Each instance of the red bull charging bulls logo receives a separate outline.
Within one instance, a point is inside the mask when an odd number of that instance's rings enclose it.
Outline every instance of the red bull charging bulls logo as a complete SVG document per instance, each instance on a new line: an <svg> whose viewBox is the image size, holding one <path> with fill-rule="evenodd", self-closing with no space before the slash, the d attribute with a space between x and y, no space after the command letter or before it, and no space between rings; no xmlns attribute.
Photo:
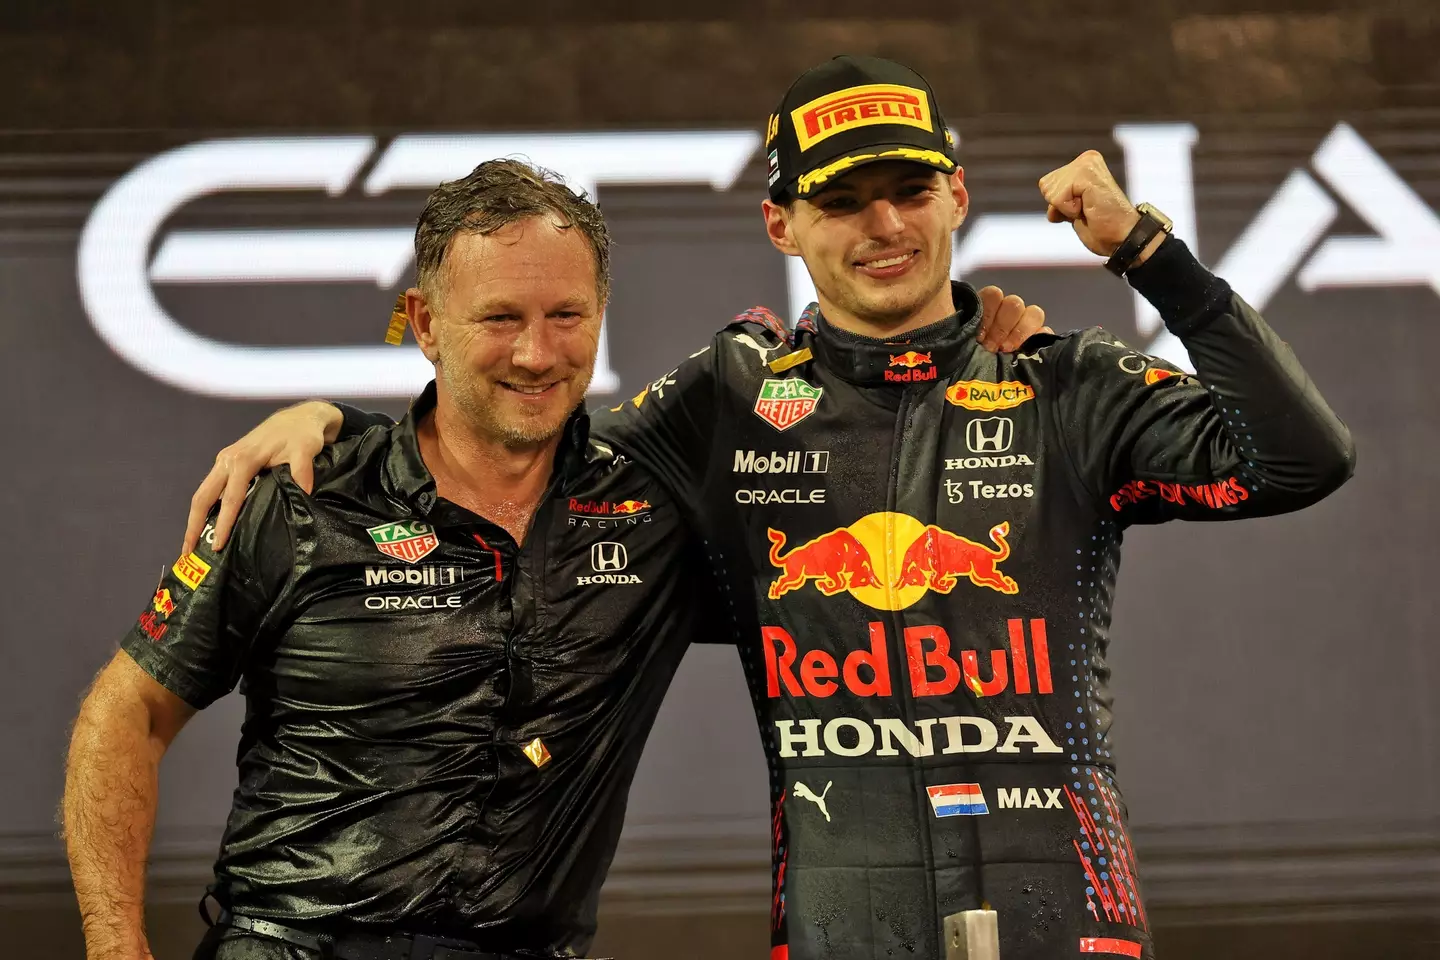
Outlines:
<svg viewBox="0 0 1440 960"><path fill-rule="evenodd" d="M938 369L933 365L932 354L910 350L904 353L890 356L888 366L905 368L901 373L888 369L884 371L884 379L888 382L899 382L903 383L920 382L938 379Z"/></svg>
<svg viewBox="0 0 1440 960"><path fill-rule="evenodd" d="M782 572L769 586L768 595L773 601L812 582L825 597L847 592L861 602L876 609L899 610L909 606L930 590L948 595L961 581L1007 594L1019 593L1019 585L998 567L1010 556L1009 522L998 523L988 532L992 547L932 525L925 525L905 514L883 512L868 515L848 527L830 531L786 551L786 534L768 528L770 563Z"/></svg>
<svg viewBox="0 0 1440 960"><path fill-rule="evenodd" d="M932 353L920 353L912 350L898 355L891 355L889 359L889 367L902 366L908 368L914 368L924 364L932 364Z"/></svg>

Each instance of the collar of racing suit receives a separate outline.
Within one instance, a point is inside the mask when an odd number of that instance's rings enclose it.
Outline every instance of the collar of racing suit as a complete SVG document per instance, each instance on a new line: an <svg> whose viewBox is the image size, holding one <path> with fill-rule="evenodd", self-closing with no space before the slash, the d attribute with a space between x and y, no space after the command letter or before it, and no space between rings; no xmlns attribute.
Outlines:
<svg viewBox="0 0 1440 960"><path fill-rule="evenodd" d="M436 407L437 397L436 383L432 380L412 403L405 417L390 428L390 448L384 460L383 478L387 493L418 508L422 514L429 514L437 502L434 479L421 457L416 425ZM563 430L563 435L555 456L554 468L564 476L570 476L584 465L589 433L589 418L582 405L572 413ZM551 490L559 490L562 485L551 482Z"/></svg>
<svg viewBox="0 0 1440 960"><path fill-rule="evenodd" d="M981 303L975 290L967 283L951 281L951 293L956 312L940 321L908 332L899 337L882 339L863 336L838 328L819 315L815 336L811 342L817 357L825 366L846 380L861 385L903 386L907 383L946 379L953 372L962 368L976 345L975 336L981 317ZM897 381L896 372L908 373L906 380Z"/></svg>

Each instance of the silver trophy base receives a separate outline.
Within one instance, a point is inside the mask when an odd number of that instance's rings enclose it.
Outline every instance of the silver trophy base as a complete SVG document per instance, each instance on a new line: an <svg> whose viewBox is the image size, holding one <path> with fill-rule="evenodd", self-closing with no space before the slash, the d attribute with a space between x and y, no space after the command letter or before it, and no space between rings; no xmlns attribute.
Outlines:
<svg viewBox="0 0 1440 960"><path fill-rule="evenodd" d="M945 960L1000 960L998 937L998 919L995 910L975 909L949 915L944 918L944 934L946 947Z"/></svg>

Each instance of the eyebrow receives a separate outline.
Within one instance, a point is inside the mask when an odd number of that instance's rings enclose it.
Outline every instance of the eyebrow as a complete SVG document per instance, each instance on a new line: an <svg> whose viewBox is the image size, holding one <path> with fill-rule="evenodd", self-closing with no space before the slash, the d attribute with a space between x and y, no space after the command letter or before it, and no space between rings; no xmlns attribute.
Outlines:
<svg viewBox="0 0 1440 960"><path fill-rule="evenodd" d="M578 296L567 298L561 301L552 308L552 312L558 310L582 310L592 308L592 302L588 297Z"/></svg>
<svg viewBox="0 0 1440 960"><path fill-rule="evenodd" d="M499 314L517 314L523 312L516 304L502 298L497 298L481 304L474 309L473 316L485 316ZM549 312L566 311L582 311L593 308L593 303L589 298L582 296L574 296L562 300L549 308Z"/></svg>

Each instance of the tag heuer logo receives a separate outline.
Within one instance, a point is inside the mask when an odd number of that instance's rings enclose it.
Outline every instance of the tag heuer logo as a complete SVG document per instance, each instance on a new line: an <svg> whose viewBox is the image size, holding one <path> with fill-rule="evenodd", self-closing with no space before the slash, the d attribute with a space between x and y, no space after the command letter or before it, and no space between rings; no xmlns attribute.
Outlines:
<svg viewBox="0 0 1440 960"><path fill-rule="evenodd" d="M430 525L420 521L411 520L381 524L366 530L381 553L409 563L415 563L437 548L438 538Z"/></svg>
<svg viewBox="0 0 1440 960"><path fill-rule="evenodd" d="M814 412L823 393L823 388L817 388L798 378L766 379L763 383L754 408L755 413L779 431L784 431L807 417Z"/></svg>

